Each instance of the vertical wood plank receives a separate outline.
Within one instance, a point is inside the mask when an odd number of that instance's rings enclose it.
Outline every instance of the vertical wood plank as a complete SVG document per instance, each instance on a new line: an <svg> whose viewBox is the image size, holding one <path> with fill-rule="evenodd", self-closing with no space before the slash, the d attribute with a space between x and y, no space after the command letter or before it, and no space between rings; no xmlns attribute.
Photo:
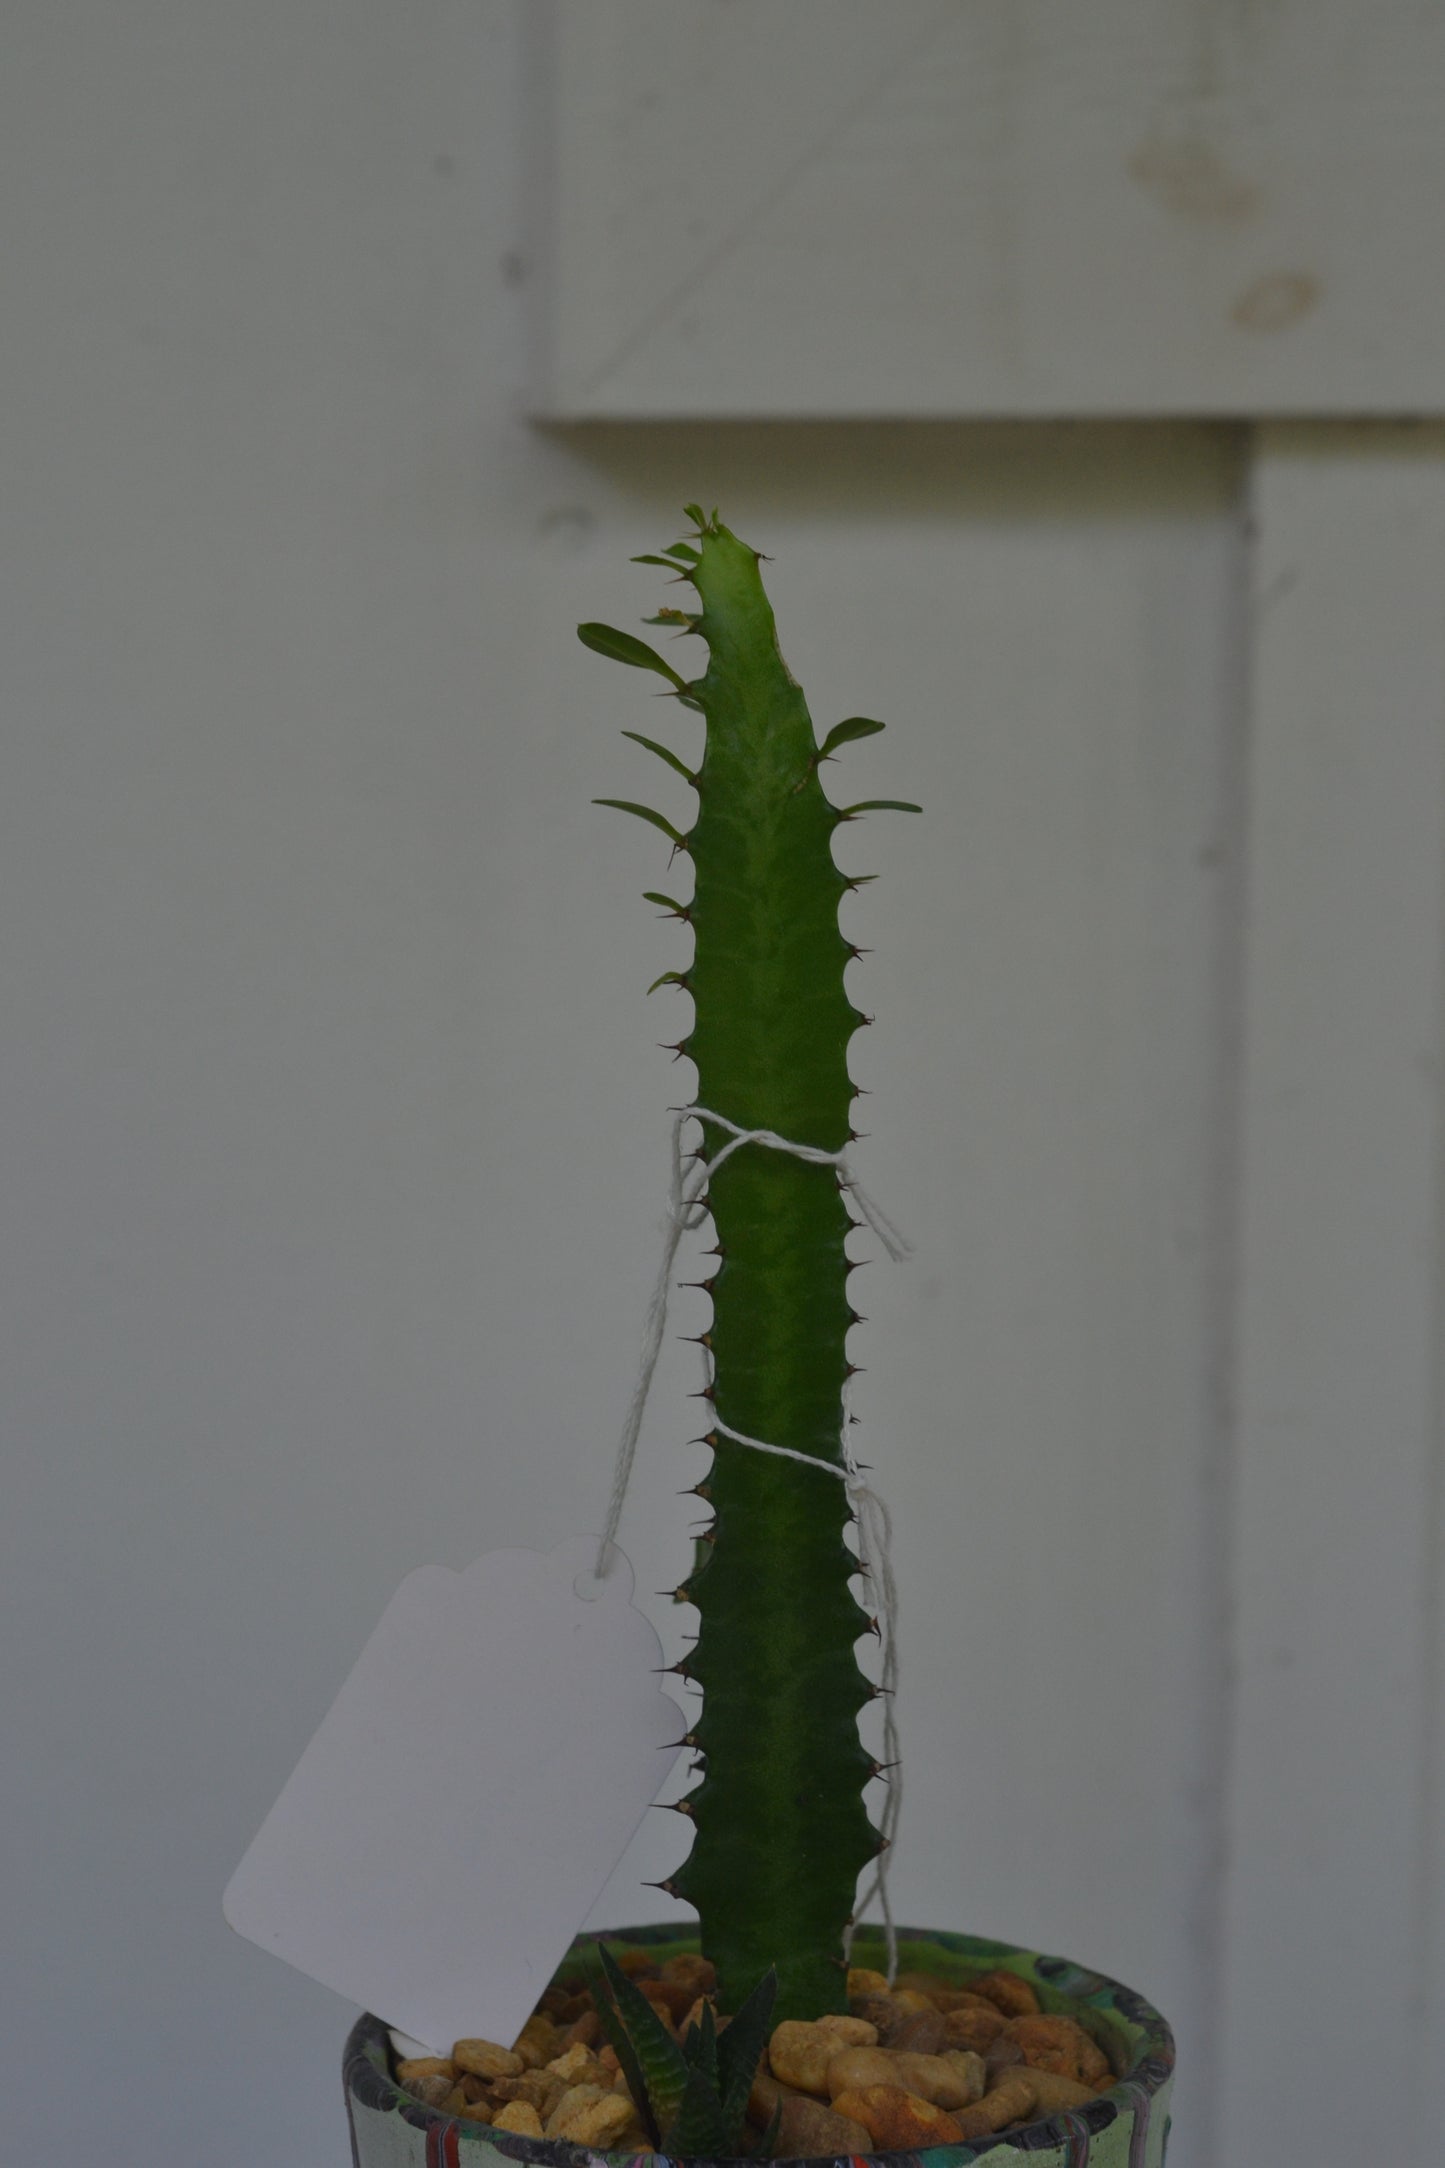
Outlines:
<svg viewBox="0 0 1445 2168"><path fill-rule="evenodd" d="M1427 2156L1425 2076L1440 2060L1439 2003L1427 2008L1440 1874L1429 1779L1440 1736L1434 1646L1438 1543L1441 1016L1445 916L1445 432L1399 426L1302 426L1263 431L1256 470L1257 568L1244 1038L1235 1547L1237 1706L1230 1788L1231 1860L1225 1895L1219 2161L1309 2160L1318 2168Z"/></svg>

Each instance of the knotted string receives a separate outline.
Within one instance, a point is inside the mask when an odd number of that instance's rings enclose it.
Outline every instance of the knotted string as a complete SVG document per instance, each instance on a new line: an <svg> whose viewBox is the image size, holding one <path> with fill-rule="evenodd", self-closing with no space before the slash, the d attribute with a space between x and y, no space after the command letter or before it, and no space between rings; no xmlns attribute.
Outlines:
<svg viewBox="0 0 1445 2168"><path fill-rule="evenodd" d="M713 1175L741 1146L753 1144L782 1152L809 1164L831 1166L892 1259L899 1261L909 1254L910 1244L853 1175L844 1153L793 1142L768 1129L747 1130L707 1108L695 1105L679 1110L673 1123L668 1218L659 1270L647 1312L638 1374L617 1449L612 1486L595 1568L599 1579L607 1574L631 1475L639 1433L664 1336L675 1258L683 1235L707 1218L706 1190ZM843 1482L857 1520L859 1570L875 1590L881 1613L883 1726L887 1795L881 1819L882 1844L872 1878L856 1907L859 1916L876 1897L883 1915L890 1985L897 1971L897 1937L887 1888L887 1865L901 1815L902 1781L896 1713L899 1668L897 1642L899 1603L891 1561L892 1526L886 1503L864 1479L848 1434L854 1422L844 1388L839 1465L741 1433L713 1415L712 1429L718 1436L747 1449L791 1460ZM709 1122L729 1133L729 1142L685 1177L681 1131L689 1119ZM703 1348L706 1383L711 1395L714 1371L710 1352ZM851 1921L844 1937L845 1955L850 1955L856 1925Z"/></svg>

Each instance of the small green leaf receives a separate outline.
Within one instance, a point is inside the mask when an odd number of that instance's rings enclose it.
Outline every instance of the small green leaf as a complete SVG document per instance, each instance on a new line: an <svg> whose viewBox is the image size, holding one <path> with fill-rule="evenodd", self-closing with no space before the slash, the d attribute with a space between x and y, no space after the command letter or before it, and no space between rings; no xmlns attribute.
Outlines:
<svg viewBox="0 0 1445 2168"><path fill-rule="evenodd" d="M684 513L691 519L699 530L705 530L708 524L704 517L700 506L694 503L690 503L683 506Z"/></svg>
<svg viewBox="0 0 1445 2168"><path fill-rule="evenodd" d="M703 1998L701 2019L692 2021L682 2043L685 2059L707 2079L710 2091L716 2096L718 2092L718 2036L711 2002Z"/></svg>
<svg viewBox="0 0 1445 2168"><path fill-rule="evenodd" d="M664 607L653 616L640 620L645 623L651 625L679 628L684 632L695 632L701 622L701 615L674 608Z"/></svg>
<svg viewBox="0 0 1445 2168"><path fill-rule="evenodd" d="M827 734L820 749L819 758L826 758L840 745L879 733L886 727L883 723L856 715L836 724Z"/></svg>
<svg viewBox="0 0 1445 2168"><path fill-rule="evenodd" d="M666 817L653 810L632 802L608 798L595 798L592 803L626 811L650 823L667 835L677 848L687 850L687 840Z"/></svg>
<svg viewBox="0 0 1445 2168"><path fill-rule="evenodd" d="M879 799L859 802L847 808L838 809L840 820L850 820L866 810L881 809L901 810L918 813L923 811L921 806L910 802L887 799Z"/></svg>
<svg viewBox="0 0 1445 2168"><path fill-rule="evenodd" d="M695 784L696 777L680 758L664 746L641 733L625 729L621 734L651 751L671 767L690 784Z"/></svg>
<svg viewBox="0 0 1445 2168"><path fill-rule="evenodd" d="M633 666L654 671L668 679L677 689L686 690L687 681L650 646L628 633L596 622L588 622L578 625L578 635L584 645L601 654Z"/></svg>
<svg viewBox="0 0 1445 2168"><path fill-rule="evenodd" d="M668 547L663 554L685 565L694 565L700 562L700 553L691 545L683 542Z"/></svg>
<svg viewBox="0 0 1445 2168"><path fill-rule="evenodd" d="M677 563L668 557L653 553L644 553L633 557L629 560L634 563L657 566L675 573L679 570Z"/></svg>
<svg viewBox="0 0 1445 2168"><path fill-rule="evenodd" d="M658 977L647 990L648 995L664 984L675 984L686 989L687 983L685 976L674 970L669 970Z"/></svg>
<svg viewBox="0 0 1445 2168"><path fill-rule="evenodd" d="M672 915L684 920L688 918L687 908L676 900L660 892L646 891L643 895L643 900L647 900L662 907Z"/></svg>

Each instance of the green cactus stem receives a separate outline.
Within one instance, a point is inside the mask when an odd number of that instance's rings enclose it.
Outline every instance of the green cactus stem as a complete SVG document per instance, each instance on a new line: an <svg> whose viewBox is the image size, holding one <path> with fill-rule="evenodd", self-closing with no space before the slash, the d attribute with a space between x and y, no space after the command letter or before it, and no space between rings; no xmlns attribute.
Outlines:
<svg viewBox="0 0 1445 2168"><path fill-rule="evenodd" d="M709 1428L715 1458L700 1491L714 1515L681 1598L697 1606L700 1633L683 1669L704 1697L691 1738L705 1774L683 1804L696 1830L691 1853L668 1886L699 1912L703 1951L717 1965L720 2007L731 2010L770 1965L778 1972L777 2018L812 2017L845 2007L843 1943L860 1873L881 1847L862 1797L876 1767L859 1739L857 1713L874 1692L856 1662L855 1643L871 1622L849 1586L858 1564L845 1539L850 1500L837 1477L754 1451ZM698 794L697 817L685 836L661 815L627 800L600 800L651 820L694 865L692 901L652 896L692 926L695 954L676 980L692 997L695 1021L678 1048L697 1065L697 1102L740 1125L836 1153L851 1137L847 1043L864 1018L844 989L851 948L838 927L838 901L851 885L831 856L834 830L867 807L835 808L823 791L818 770L838 746L883 727L855 716L817 742L803 694L783 661L755 550L692 505L695 535L654 558L697 590L701 612L665 611L660 618L707 643L707 670L690 681L637 637L591 623L578 628L589 648L660 675L706 722L705 754L695 776L662 747L640 741L686 775ZM719 1262L709 1282L713 1413L728 1428L838 1467L852 1309L847 1296L849 1212L836 1169L745 1145L712 1177L708 1197ZM710 1122L702 1140L709 1159L729 1140Z"/></svg>

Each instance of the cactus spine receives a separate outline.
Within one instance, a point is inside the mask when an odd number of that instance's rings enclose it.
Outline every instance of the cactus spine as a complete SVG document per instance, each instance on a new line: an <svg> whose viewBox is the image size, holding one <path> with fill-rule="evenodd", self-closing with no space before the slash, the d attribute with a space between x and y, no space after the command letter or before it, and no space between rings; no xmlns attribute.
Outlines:
<svg viewBox="0 0 1445 2168"><path fill-rule="evenodd" d="M732 2010L771 1964L779 1975L777 2018L815 2016L844 2007L843 1941L860 1873L880 1847L862 1798L875 1766L859 1740L856 1715L873 1691L857 1666L855 1643L870 1621L849 1587L857 1560L843 1537L851 1508L842 1482L738 1444L712 1429L713 1464L701 1491L714 1515L683 1597L697 1606L700 1634L683 1669L704 1696L692 1737L705 1774L684 1804L696 1830L691 1853L668 1886L699 1911L704 1952L717 1964L721 2007ZM836 809L822 791L818 768L835 746L883 727L854 717L817 742L803 695L782 658L755 551L692 505L696 534L659 557L644 557L694 584L701 612L664 611L657 620L700 634L708 649L707 671L690 682L636 637L591 623L578 628L584 643L608 656L659 672L706 721L705 755L695 776L648 738L639 741L687 775L699 796L696 821L685 837L647 807L606 799L659 825L694 862L694 897L673 909L693 927L694 958L674 979L693 997L694 1026L678 1048L697 1065L697 1102L742 1125L836 1152L850 1139L849 1037L865 1019L844 990L851 949L837 926L838 900L851 885L832 860L833 830L863 808ZM849 1325L847 1234L852 1223L835 1169L746 1145L714 1174L707 1199L717 1241L710 1331L715 1416L732 1429L838 1465ZM709 1159L728 1139L716 1124L703 1125Z"/></svg>

